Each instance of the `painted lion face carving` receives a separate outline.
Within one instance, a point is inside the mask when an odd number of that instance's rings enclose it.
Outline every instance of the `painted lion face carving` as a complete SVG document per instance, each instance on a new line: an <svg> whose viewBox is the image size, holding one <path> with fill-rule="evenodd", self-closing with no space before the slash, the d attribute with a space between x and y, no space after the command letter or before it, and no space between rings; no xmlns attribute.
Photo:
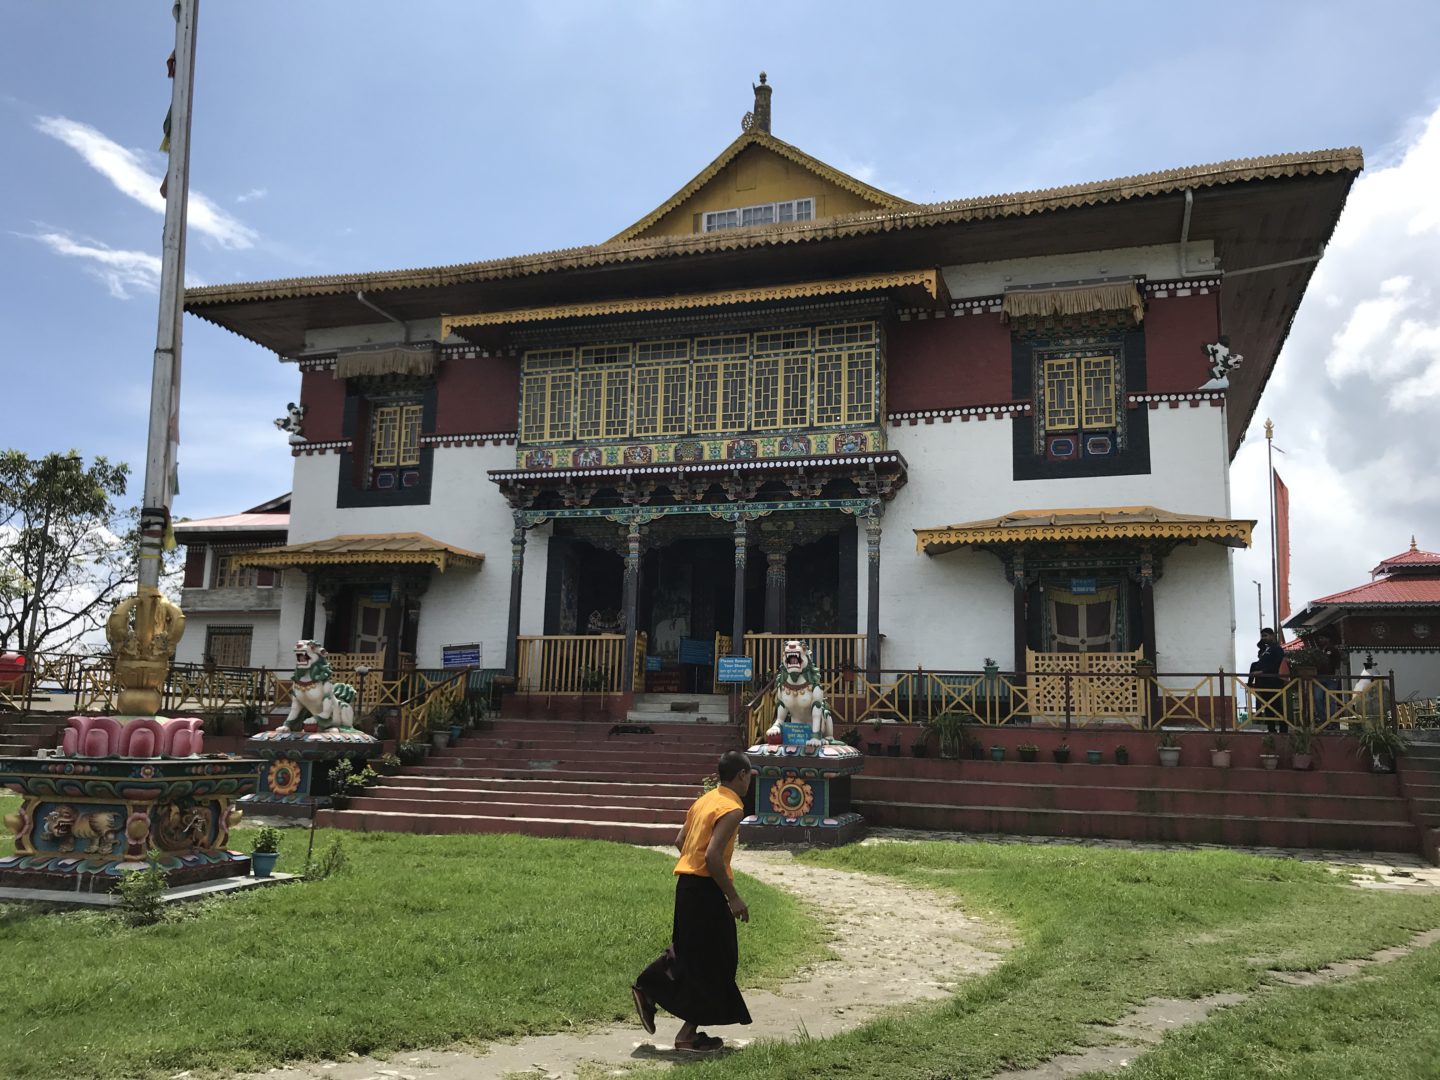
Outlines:
<svg viewBox="0 0 1440 1080"><path fill-rule="evenodd" d="M328 660L328 652L315 640L302 640L297 642L295 649L296 663L296 677L323 681L330 679L331 669Z"/></svg>
<svg viewBox="0 0 1440 1080"><path fill-rule="evenodd" d="M812 666L813 662L810 650L806 644L798 640L789 640L783 644L782 661L787 678L797 680L805 675L806 671Z"/></svg>

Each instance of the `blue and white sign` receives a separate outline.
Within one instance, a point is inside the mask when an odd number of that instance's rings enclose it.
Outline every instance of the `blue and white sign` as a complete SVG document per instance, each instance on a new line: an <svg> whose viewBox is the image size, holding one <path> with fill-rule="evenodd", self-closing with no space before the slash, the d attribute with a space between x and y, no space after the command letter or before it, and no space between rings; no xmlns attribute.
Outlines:
<svg viewBox="0 0 1440 1080"><path fill-rule="evenodd" d="M717 681L725 683L747 683L753 680L753 658L746 656L722 656L717 659Z"/></svg>
<svg viewBox="0 0 1440 1080"><path fill-rule="evenodd" d="M447 669L454 668L481 667L482 647L480 643L463 644L442 646L442 667Z"/></svg>
<svg viewBox="0 0 1440 1080"><path fill-rule="evenodd" d="M810 724L787 721L781 723L782 744L786 746L804 746L812 736L812 729Z"/></svg>
<svg viewBox="0 0 1440 1080"><path fill-rule="evenodd" d="M708 665L713 662L714 652L714 644L712 640L681 638L679 643L678 656L679 663L687 665Z"/></svg>
<svg viewBox="0 0 1440 1080"><path fill-rule="evenodd" d="M1087 577L1083 578L1072 578L1070 583L1071 587L1070 591L1077 595L1093 595L1097 593L1097 580L1092 577Z"/></svg>
<svg viewBox="0 0 1440 1080"><path fill-rule="evenodd" d="M646 672L659 672L663 670L663 664L661 656L653 656L647 655L645 659L645 668Z"/></svg>

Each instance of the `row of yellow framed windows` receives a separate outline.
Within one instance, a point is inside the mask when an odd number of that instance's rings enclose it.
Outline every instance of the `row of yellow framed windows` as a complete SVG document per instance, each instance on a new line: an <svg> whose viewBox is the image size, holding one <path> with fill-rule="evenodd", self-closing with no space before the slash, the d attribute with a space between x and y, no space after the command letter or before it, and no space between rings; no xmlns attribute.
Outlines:
<svg viewBox="0 0 1440 1080"><path fill-rule="evenodd" d="M377 468L393 468L419 465L420 460L420 438L423 407L417 403L373 407L372 418L371 466Z"/></svg>
<svg viewBox="0 0 1440 1080"><path fill-rule="evenodd" d="M522 383L521 438L525 442L673 436L875 423L878 348L873 322L693 339L527 352Z"/></svg>
<svg viewBox="0 0 1440 1080"><path fill-rule="evenodd" d="M1116 358L1112 355L1050 357L1043 361L1043 424L1045 432L1064 432L1112 429L1117 427Z"/></svg>

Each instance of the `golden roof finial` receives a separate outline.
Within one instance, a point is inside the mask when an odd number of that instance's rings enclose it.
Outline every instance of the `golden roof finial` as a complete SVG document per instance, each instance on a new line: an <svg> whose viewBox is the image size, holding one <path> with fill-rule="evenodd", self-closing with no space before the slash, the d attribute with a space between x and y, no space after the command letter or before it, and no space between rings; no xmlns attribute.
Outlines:
<svg viewBox="0 0 1440 1080"><path fill-rule="evenodd" d="M1416 538L1412 533L1410 544L1410 551L1414 552L1418 550Z"/></svg>
<svg viewBox="0 0 1440 1080"><path fill-rule="evenodd" d="M1264 425L1265 435L1267 441L1273 439L1273 434L1274 426L1272 420L1267 418Z"/></svg>

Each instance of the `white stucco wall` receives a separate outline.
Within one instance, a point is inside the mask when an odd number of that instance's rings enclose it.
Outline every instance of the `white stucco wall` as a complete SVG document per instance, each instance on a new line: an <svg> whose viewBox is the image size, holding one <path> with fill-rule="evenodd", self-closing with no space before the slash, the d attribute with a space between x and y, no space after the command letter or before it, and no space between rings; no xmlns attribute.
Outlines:
<svg viewBox="0 0 1440 1080"><path fill-rule="evenodd" d="M1148 505L1179 513L1229 516L1224 450L1224 410L1207 405L1150 411L1151 472L1145 475L1024 481L1012 481L1011 420L994 420L891 426L888 445L906 456L910 480L889 505L883 521L881 573L881 630L884 636L883 666L975 669L988 655L1005 667L1014 665L1013 598L999 559L989 553L958 551L930 557L916 552L914 530L996 517L1015 510ZM1167 565L1156 595L1157 644L1163 669L1218 670L1233 647L1228 550L1207 544L1178 550ZM864 627L865 566L862 530L858 564L860 627Z"/></svg>
<svg viewBox="0 0 1440 1080"><path fill-rule="evenodd" d="M452 569L432 575L429 587L422 598L417 640L417 664L440 666L442 645L481 642L484 667L503 667L509 598L512 515L486 471L514 466L513 446L436 447L430 505L342 509L335 506L340 456L331 454L296 458L289 542L298 543L354 533L420 532L449 545L486 554L482 570ZM545 542L532 535L527 555L525 589L527 608L534 606L536 627L543 602ZM292 589L287 575L282 625L298 634L304 599L303 583ZM317 637L323 630L323 605L317 605ZM529 603L538 590L539 599Z"/></svg>
<svg viewBox="0 0 1440 1080"><path fill-rule="evenodd" d="M948 290L953 298L995 296L1008 288L1111 277L1138 276L1156 280L1214 274L1217 267L1211 241L1190 243L1186 256L1190 265L1182 267L1179 243L973 263L942 268Z"/></svg>
<svg viewBox="0 0 1440 1080"><path fill-rule="evenodd" d="M252 631L250 656L243 666L256 667L272 667L279 637L280 617L276 614L233 613L229 614L187 613L184 635L176 648L175 659L176 663L203 664L208 630L210 626L242 627L249 626Z"/></svg>
<svg viewBox="0 0 1440 1080"><path fill-rule="evenodd" d="M1425 652L1369 650L1368 655L1373 656L1380 674L1386 677L1393 669L1395 680L1395 691L1399 700L1440 697L1440 652ZM1350 672L1357 677L1361 674L1367 651L1358 649L1350 654Z"/></svg>

